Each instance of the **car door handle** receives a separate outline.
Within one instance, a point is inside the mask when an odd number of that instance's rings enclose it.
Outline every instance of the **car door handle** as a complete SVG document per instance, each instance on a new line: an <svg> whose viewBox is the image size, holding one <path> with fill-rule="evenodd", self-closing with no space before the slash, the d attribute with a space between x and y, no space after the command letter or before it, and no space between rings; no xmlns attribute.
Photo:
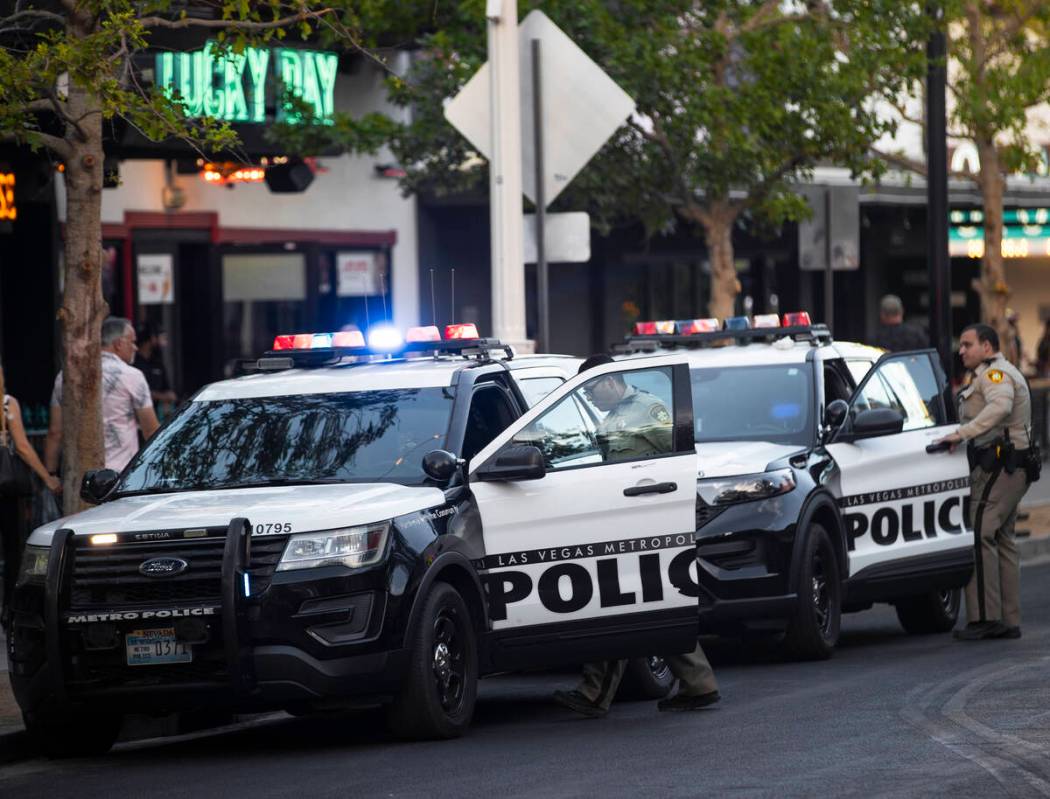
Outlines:
<svg viewBox="0 0 1050 799"><path fill-rule="evenodd" d="M933 454L950 450L950 444L946 442L938 442L936 443L932 443L926 446L925 451L929 454Z"/></svg>
<svg viewBox="0 0 1050 799"><path fill-rule="evenodd" d="M648 494L659 494L670 493L676 491L678 487L675 482L664 482L642 485L638 485L625 488L623 492L624 496L630 497Z"/></svg>

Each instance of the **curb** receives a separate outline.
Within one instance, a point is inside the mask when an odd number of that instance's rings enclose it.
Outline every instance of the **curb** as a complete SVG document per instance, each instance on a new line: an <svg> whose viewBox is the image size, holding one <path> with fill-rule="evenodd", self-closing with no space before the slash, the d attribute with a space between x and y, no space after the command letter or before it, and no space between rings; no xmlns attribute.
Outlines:
<svg viewBox="0 0 1050 799"><path fill-rule="evenodd" d="M1050 535L1038 538L1030 539L1023 539L1017 542L1018 546L1019 559L1022 564L1037 560L1043 559L1050 555Z"/></svg>

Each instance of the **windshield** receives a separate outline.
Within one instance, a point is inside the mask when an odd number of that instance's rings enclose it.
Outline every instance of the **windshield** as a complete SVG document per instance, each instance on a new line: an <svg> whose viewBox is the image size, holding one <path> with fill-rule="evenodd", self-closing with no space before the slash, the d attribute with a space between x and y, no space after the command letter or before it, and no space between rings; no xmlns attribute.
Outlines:
<svg viewBox="0 0 1050 799"><path fill-rule="evenodd" d="M811 371L808 364L691 369L691 376L694 410L695 439L697 443L721 441L758 441L807 446L812 443L813 408Z"/></svg>
<svg viewBox="0 0 1050 799"><path fill-rule="evenodd" d="M424 453L444 446L452 405L451 392L442 388L411 389L265 397L190 403L148 443L126 472L118 488L118 495L302 483L349 482L394 482L420 485L425 478L420 465Z"/></svg>

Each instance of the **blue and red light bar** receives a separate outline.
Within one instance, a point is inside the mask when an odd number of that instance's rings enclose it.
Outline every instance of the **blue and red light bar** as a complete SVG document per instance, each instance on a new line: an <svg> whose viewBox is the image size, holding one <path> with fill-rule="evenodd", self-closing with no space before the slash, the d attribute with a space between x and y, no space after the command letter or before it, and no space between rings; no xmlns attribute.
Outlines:
<svg viewBox="0 0 1050 799"><path fill-rule="evenodd" d="M477 348L497 349L504 346L501 342L491 339L481 339L476 323L459 323L446 326L444 338L437 326L417 326L408 329L403 336L398 329L387 323L381 323L369 330L367 336L360 330L332 332L281 334L275 337L271 352L290 355L313 353L317 354L332 353L344 355L388 355L404 352L437 351L454 353Z"/></svg>

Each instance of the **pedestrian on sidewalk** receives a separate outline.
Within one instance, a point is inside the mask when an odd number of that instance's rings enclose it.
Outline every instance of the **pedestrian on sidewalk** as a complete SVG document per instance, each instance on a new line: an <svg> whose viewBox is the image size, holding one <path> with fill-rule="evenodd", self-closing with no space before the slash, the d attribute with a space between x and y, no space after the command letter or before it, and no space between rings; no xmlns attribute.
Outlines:
<svg viewBox="0 0 1050 799"><path fill-rule="evenodd" d="M900 297L888 293L880 300L880 324L874 339L874 345L892 352L900 352L927 348L929 344L929 337L922 329L910 323L904 322L904 307Z"/></svg>
<svg viewBox="0 0 1050 799"><path fill-rule="evenodd" d="M137 349L135 329L129 320L117 317L109 317L102 323L101 392L103 435L105 450L105 468L121 472L139 450L139 429L144 440L148 440L159 427L146 377L142 371L131 366ZM55 474L58 466L62 431L62 399L63 377L61 372L56 376L50 404L50 424L45 445L45 464L49 473Z"/></svg>
<svg viewBox="0 0 1050 799"><path fill-rule="evenodd" d="M598 409L606 413L596 433L604 460L623 460L672 451L673 424L670 412L656 396L628 385L620 375L613 374L598 378L585 386L584 390ZM679 711L700 709L719 701L720 695L713 671L698 641L692 653L668 655L664 658L680 685L677 694L658 703L660 711ZM599 717L607 714L625 671L626 659L585 663L580 684L571 691L555 691L553 699L560 704L584 716ZM579 373L614 361L608 355L594 355L581 364Z"/></svg>
<svg viewBox="0 0 1050 799"><path fill-rule="evenodd" d="M28 532L26 521L26 500L29 494L22 496L12 493L0 496L0 543L4 558L2 607L0 611L0 621L6 629L10 608L10 601L20 566L22 553ZM26 436L21 417L21 408L17 398L6 393L3 370L0 366L0 396L3 404L0 416L0 446L11 448L20 460L41 479L47 489L57 494L61 491L61 482L49 473Z"/></svg>
<svg viewBox="0 0 1050 799"><path fill-rule="evenodd" d="M1031 400L1025 377L1001 354L999 336L993 327L975 323L964 329L960 337L959 352L971 378L958 395L960 423L959 430L939 440L953 446L966 441L970 468L970 525L974 532L975 552L975 571L966 589L967 626L955 632L956 639L967 641L1020 637L1019 561L1014 529L1018 506L1028 487L1027 461L1031 444Z"/></svg>

